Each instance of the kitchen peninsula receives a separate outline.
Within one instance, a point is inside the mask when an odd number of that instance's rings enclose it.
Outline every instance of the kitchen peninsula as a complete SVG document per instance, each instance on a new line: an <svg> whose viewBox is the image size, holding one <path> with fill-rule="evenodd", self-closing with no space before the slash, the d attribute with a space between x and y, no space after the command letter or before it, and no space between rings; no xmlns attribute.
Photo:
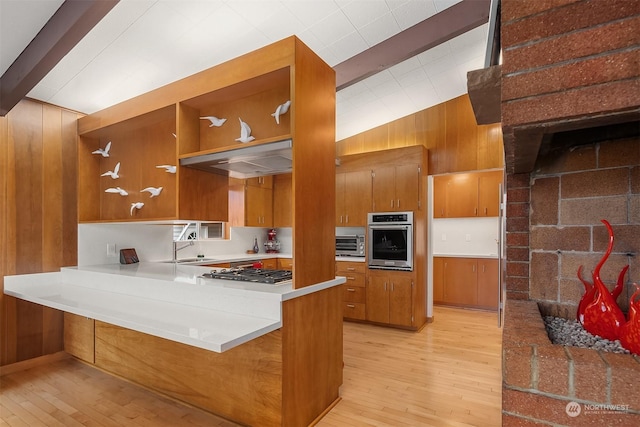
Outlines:
<svg viewBox="0 0 640 427"><path fill-rule="evenodd" d="M5 277L5 294L65 312L65 349L75 356L99 367L146 385L172 397L194 404L231 419L252 425L284 425L283 399L293 379L285 362L295 358L289 346L298 339L299 327L317 329L321 334L327 321L335 323L340 319L327 319L323 310L331 311L331 306L339 307L341 295L339 285L345 281L342 277L299 289L293 289L290 282L276 285L206 279L199 276L210 271L210 267L161 263L141 263L128 265L108 265L72 268L64 268L59 272ZM312 299L316 309L305 308L304 321L320 322L304 326L297 314ZM341 343L341 336L332 338L334 348ZM327 355L341 364L341 354ZM320 355L328 348L313 348Z"/></svg>
<svg viewBox="0 0 640 427"><path fill-rule="evenodd" d="M195 221L228 221L229 176L205 165L206 159L249 148L265 156L277 148L280 159L288 159L291 176L292 282L267 289L196 278L210 268L170 264L63 268L60 272L6 277L4 293L64 311L65 349L99 368L242 424L265 426L305 426L313 423L337 402L342 381L342 290L335 275L335 72L294 36L77 120L78 218L79 224L182 224ZM202 118L214 115L228 119L224 126L211 128ZM287 112L276 122L272 114L280 104L291 101ZM252 142L238 142L238 136L247 133L241 122L251 125ZM153 199L140 188L163 188ZM109 157L94 154L109 145ZM112 192L115 186L126 190L125 194ZM247 198L245 206L257 201Z"/></svg>

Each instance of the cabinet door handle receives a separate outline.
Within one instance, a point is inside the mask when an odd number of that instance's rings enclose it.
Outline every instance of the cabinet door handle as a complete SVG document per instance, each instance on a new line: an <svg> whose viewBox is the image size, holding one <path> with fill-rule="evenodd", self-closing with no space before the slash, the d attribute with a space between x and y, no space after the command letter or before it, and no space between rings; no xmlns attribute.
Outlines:
<svg viewBox="0 0 640 427"><path fill-rule="evenodd" d="M384 282L384 291L388 290L387 289L387 282Z"/></svg>
<svg viewBox="0 0 640 427"><path fill-rule="evenodd" d="M343 221L343 217L341 214L340 217L339 221L342 225Z"/></svg>
<svg viewBox="0 0 640 427"><path fill-rule="evenodd" d="M390 207L393 208L394 206L394 201L392 198L390 202Z"/></svg>
<svg viewBox="0 0 640 427"><path fill-rule="evenodd" d="M350 280L354 281L356 280L355 277L348 276L347 275L346 280Z"/></svg>
<svg viewBox="0 0 640 427"><path fill-rule="evenodd" d="M347 291L350 292L355 292L355 289L353 288L347 288Z"/></svg>
<svg viewBox="0 0 640 427"><path fill-rule="evenodd" d="M478 209L477 206L474 210L474 213L477 217L478 213Z"/></svg>
<svg viewBox="0 0 640 427"><path fill-rule="evenodd" d="M347 304L347 307L350 308L355 308L355 305L351 304Z"/></svg>
<svg viewBox="0 0 640 427"><path fill-rule="evenodd" d="M394 291L394 284L395 283L391 282L391 291Z"/></svg>
<svg viewBox="0 0 640 427"><path fill-rule="evenodd" d="M484 214L487 215L487 207L485 207L484 210Z"/></svg>
<svg viewBox="0 0 640 427"><path fill-rule="evenodd" d="M397 207L399 210L400 206L400 199L397 199Z"/></svg>
<svg viewBox="0 0 640 427"><path fill-rule="evenodd" d="M473 265L472 266L472 271L475 272L476 272L476 268L475 264Z"/></svg>
<svg viewBox="0 0 640 427"><path fill-rule="evenodd" d="M355 268L353 267L347 267L346 270L349 271L355 271Z"/></svg>
<svg viewBox="0 0 640 427"><path fill-rule="evenodd" d="M348 214L346 215L345 216L345 223L349 224L347 223L349 223L349 218Z"/></svg>

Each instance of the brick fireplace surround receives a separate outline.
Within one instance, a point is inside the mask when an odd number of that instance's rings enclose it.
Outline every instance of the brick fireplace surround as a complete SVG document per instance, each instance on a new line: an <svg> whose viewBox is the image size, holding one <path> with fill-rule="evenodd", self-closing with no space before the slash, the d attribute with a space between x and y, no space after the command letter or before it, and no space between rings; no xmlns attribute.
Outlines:
<svg viewBox="0 0 640 427"><path fill-rule="evenodd" d="M616 238L613 252L602 271L603 281L612 286L624 264L630 266L623 293L617 300L623 310L627 309L633 281L640 283L640 141L637 130L630 135L618 129L640 129L640 0L501 0L502 79L502 119L507 177L507 257L505 277L507 296L503 338L503 426L640 426L640 356L613 354L551 344L546 334L541 314L574 318L583 288L576 275L577 267L583 264L586 279L605 251L608 234L600 219L611 221ZM580 404L580 414L572 418L565 410L572 401Z"/></svg>

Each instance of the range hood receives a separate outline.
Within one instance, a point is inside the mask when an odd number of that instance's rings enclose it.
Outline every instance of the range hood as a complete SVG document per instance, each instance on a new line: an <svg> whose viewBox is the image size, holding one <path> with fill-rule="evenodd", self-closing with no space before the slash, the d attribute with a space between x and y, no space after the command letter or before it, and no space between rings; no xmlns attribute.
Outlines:
<svg viewBox="0 0 640 427"><path fill-rule="evenodd" d="M247 146L215 153L199 155L180 159L180 165L198 169L213 173L224 174L230 177L243 179L292 172L292 139L274 142Z"/></svg>

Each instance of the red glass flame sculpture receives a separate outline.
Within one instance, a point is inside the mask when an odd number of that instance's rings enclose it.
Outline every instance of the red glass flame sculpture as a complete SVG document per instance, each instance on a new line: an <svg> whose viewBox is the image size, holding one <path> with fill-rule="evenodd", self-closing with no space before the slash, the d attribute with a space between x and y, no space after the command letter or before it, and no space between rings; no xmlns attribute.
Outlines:
<svg viewBox="0 0 640 427"><path fill-rule="evenodd" d="M630 299L629 304L628 321L620 328L620 341L623 347L635 354L640 355L640 287L638 284L634 284L636 289Z"/></svg>
<svg viewBox="0 0 640 427"><path fill-rule="evenodd" d="M609 233L609 242L607 250L605 254L596 266L593 273L594 286L595 292L593 296L593 300L584 306L583 323L583 327L593 335L597 335L605 339L614 340L620 338L620 328L625 324L626 320L623 314L612 295L602 281L600 275L600 271L613 249L614 237L612 228L608 221L602 220Z"/></svg>
<svg viewBox="0 0 640 427"><path fill-rule="evenodd" d="M579 280L584 284L585 292L580 301L577 312L577 319L580 324L584 326L584 310L588 304L593 301L596 292L596 288L582 277L582 270L583 266L580 266L577 273ZM623 280L625 275L629 268L628 265L623 268L619 274L616 285L611 292L611 295L614 301L617 301L618 296L620 295L623 289L624 282Z"/></svg>

